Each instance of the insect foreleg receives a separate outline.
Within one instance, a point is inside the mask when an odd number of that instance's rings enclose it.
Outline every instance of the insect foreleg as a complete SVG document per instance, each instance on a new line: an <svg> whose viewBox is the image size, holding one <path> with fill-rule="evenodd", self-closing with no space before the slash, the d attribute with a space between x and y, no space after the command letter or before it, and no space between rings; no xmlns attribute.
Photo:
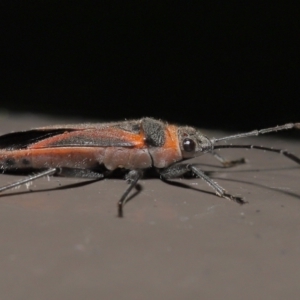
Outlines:
<svg viewBox="0 0 300 300"><path fill-rule="evenodd" d="M167 179L165 180L179 177L191 171L189 170L188 165L189 164L175 164L165 169L159 170L162 180Z"/></svg>
<svg viewBox="0 0 300 300"><path fill-rule="evenodd" d="M10 189L14 188L15 187L20 186L29 182L31 182L37 179L42 177L54 175L59 173L60 172L60 168L50 168L52 169L48 169L37 174L32 175L26 178L15 182L7 185L0 188L0 192Z"/></svg>
<svg viewBox="0 0 300 300"><path fill-rule="evenodd" d="M169 179L178 177L188 172L192 172L200 178L204 180L208 185L212 187L218 196L224 198L231 200L240 204L243 204L247 202L240 197L234 196L230 194L223 188L209 177L202 171L197 168L196 166L188 164L177 164L179 165L174 165L168 168L163 170L160 172L162 179Z"/></svg>
<svg viewBox="0 0 300 300"><path fill-rule="evenodd" d="M227 168L229 167L233 167L241 164L245 164L246 162L245 158L241 158L236 160L228 160L225 158L219 155L217 152L214 151L210 153L218 160L222 163L223 167Z"/></svg>
<svg viewBox="0 0 300 300"><path fill-rule="evenodd" d="M240 204L244 204L248 202L244 201L241 197L234 196L230 194L223 188L217 183L214 181L195 166L193 165L188 165L188 168L195 174L200 178L202 179L215 190L216 194L220 197L225 198L231 200Z"/></svg>
<svg viewBox="0 0 300 300"><path fill-rule="evenodd" d="M118 217L123 217L123 207L126 203L127 201L127 197L130 192L136 185L139 179L142 177L143 173L141 170L132 170L127 174L126 179L129 184L128 188L127 188L121 198L118 202Z"/></svg>

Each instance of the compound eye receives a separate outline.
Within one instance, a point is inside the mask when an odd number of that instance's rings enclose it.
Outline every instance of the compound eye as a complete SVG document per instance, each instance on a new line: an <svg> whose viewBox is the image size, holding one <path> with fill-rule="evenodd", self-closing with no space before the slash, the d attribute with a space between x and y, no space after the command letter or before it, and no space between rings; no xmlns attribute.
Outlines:
<svg viewBox="0 0 300 300"><path fill-rule="evenodd" d="M192 152L195 151L196 146L195 142L191 139L189 138L185 138L183 141L183 147L184 151L188 152Z"/></svg>

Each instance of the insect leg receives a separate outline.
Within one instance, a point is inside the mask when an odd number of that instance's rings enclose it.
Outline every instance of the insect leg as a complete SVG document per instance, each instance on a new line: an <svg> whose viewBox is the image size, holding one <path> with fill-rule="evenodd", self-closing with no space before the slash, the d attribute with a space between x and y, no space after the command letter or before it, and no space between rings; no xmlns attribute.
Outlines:
<svg viewBox="0 0 300 300"><path fill-rule="evenodd" d="M223 188L209 177L202 171L197 168L196 166L188 164L180 164L178 165L174 165L168 168L161 171L160 173L162 177L162 179L169 179L173 178L178 177L186 173L191 171L192 172L200 178L204 180L207 184L211 186L219 197L225 198L241 204L248 203L245 201L240 197L234 196L230 194Z"/></svg>
<svg viewBox="0 0 300 300"><path fill-rule="evenodd" d="M231 195L223 188L217 183L214 181L195 166L193 165L187 165L188 169L190 170L200 178L202 179L215 190L216 194L220 197L228 199L240 204L244 204L248 202L244 201L241 197Z"/></svg>
<svg viewBox="0 0 300 300"><path fill-rule="evenodd" d="M100 178L104 178L104 174L87 169L71 168L67 168L63 167L65 168L60 168L59 172L57 175L61 176L70 177L89 178L94 179Z"/></svg>
<svg viewBox="0 0 300 300"><path fill-rule="evenodd" d="M162 179L170 179L179 177L190 171L188 168L188 164L176 164L164 169L159 171L160 174Z"/></svg>
<svg viewBox="0 0 300 300"><path fill-rule="evenodd" d="M139 179L142 177L143 173L141 170L131 170L126 177L127 182L128 180L129 185L125 191L121 198L118 202L118 217L123 217L123 207L126 203L127 201L127 197L130 192L136 185Z"/></svg>
<svg viewBox="0 0 300 300"><path fill-rule="evenodd" d="M219 155L217 152L214 151L210 153L218 160L222 163L223 167L225 167L226 168L235 166L246 163L246 162L245 158L241 158L236 160L228 160L225 158Z"/></svg>
<svg viewBox="0 0 300 300"><path fill-rule="evenodd" d="M48 169L37 174L32 175L26 178L15 182L7 185L0 188L0 192L10 189L14 188L15 187L20 186L29 182L31 182L37 179L42 177L54 175L54 174L59 173L60 169L61 168L50 168L52 169Z"/></svg>

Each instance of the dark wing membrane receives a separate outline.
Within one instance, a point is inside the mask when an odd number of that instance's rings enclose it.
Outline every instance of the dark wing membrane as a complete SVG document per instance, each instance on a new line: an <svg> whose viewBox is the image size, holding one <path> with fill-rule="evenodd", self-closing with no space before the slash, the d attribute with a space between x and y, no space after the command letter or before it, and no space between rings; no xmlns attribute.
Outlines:
<svg viewBox="0 0 300 300"><path fill-rule="evenodd" d="M144 145L144 138L136 124L128 124L133 126L132 127L128 126L123 127L118 124L113 124L117 126L101 126L101 124L94 126L89 124L72 128L64 127L66 128L61 127L57 128L53 127L35 129L31 130L11 133L0 136L0 150L40 149L43 148L70 147L140 147Z"/></svg>
<svg viewBox="0 0 300 300"><path fill-rule="evenodd" d="M50 129L48 130L31 130L11 133L0 136L0 149L11 150L25 149L26 148L30 145L54 136L59 135L66 132L70 132L74 130L68 129Z"/></svg>
<svg viewBox="0 0 300 300"><path fill-rule="evenodd" d="M77 135L65 135L58 138L55 137L51 139L47 139L45 142L37 143L30 148L40 148L71 147L114 147L112 146L119 147L132 147L135 145L131 141L127 141L121 138L117 137L100 137L100 138L88 135L86 132L77 132Z"/></svg>

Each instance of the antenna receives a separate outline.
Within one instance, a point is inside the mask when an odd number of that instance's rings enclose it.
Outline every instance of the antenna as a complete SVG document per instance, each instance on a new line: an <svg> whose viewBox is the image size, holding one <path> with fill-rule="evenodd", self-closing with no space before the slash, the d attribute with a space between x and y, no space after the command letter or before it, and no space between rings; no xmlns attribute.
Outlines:
<svg viewBox="0 0 300 300"><path fill-rule="evenodd" d="M242 133L229 136L220 138L212 138L211 140L213 144L217 142L230 140L235 139L237 139L247 137L256 136L272 132L275 132L283 130L287 130L295 128L296 129L300 129L300 123L289 123L284 125L273 127L267 128L259 130L254 130L246 133ZM217 148L215 147L214 147L215 149Z"/></svg>
<svg viewBox="0 0 300 300"><path fill-rule="evenodd" d="M215 145L213 144L222 141L226 141L234 139L242 138L247 137L256 136L272 132L275 132L283 130L287 130L295 128L296 129L300 129L300 123L289 123L284 125L257 130L252 131L245 133L237 134L221 138L215 139L217 138L212 138L211 140L213 145L213 149L235 148L254 149L262 150L267 151L273 152L284 155L284 156L297 163L300 164L300 158L288 151L283 149L276 149L272 147L259 146L255 145Z"/></svg>

